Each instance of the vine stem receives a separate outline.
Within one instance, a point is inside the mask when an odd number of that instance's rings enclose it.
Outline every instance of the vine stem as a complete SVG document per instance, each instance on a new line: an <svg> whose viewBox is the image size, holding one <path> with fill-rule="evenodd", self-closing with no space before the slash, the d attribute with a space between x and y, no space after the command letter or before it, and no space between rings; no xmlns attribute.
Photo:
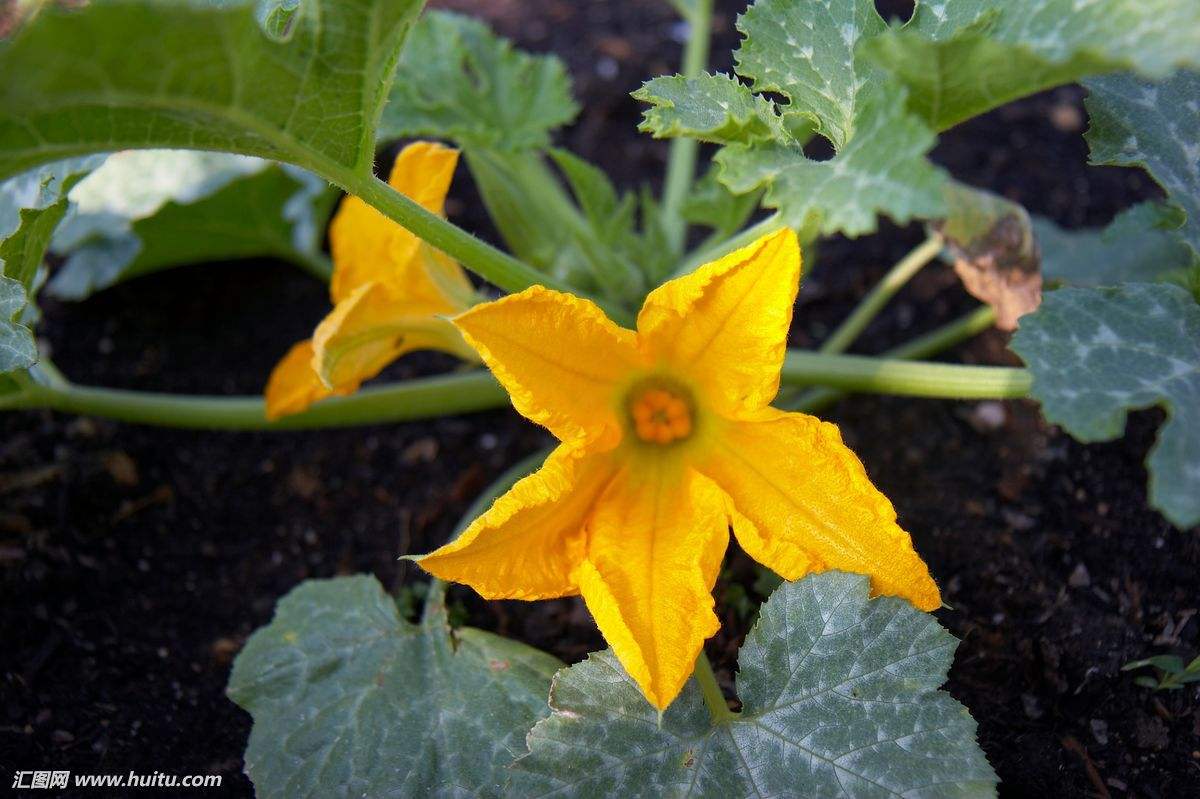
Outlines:
<svg viewBox="0 0 1200 799"><path fill-rule="evenodd" d="M518 292L535 285L579 295L579 291L496 248L437 215L430 212L371 173L359 173L330 162L322 166L321 173L349 193L358 197L429 244L441 250L484 279L510 292ZM633 325L634 317L628 309L608 299L592 297L618 324Z"/></svg>
<svg viewBox="0 0 1200 799"><path fill-rule="evenodd" d="M693 675L700 688L707 707L714 724L719 724L736 718L738 714L730 709L721 690L710 662L703 649L697 658Z"/></svg>
<svg viewBox="0 0 1200 799"><path fill-rule="evenodd" d="M671 140L668 156L667 170L664 181L663 204L665 232L673 251L678 251L682 248L687 227L682 216L682 207L693 183L699 146L699 141L686 137L677 137ZM711 39L713 0L696 0L694 9L686 18L690 32L684 49L681 75L690 78L695 77L705 70L708 61Z"/></svg>
<svg viewBox="0 0 1200 799"><path fill-rule="evenodd" d="M750 245L762 237L782 229L784 225L781 215L777 212L749 227L731 237L709 247L702 248L689 255L670 277L673 279L689 274L705 264L718 259L742 247Z"/></svg>
<svg viewBox="0 0 1200 799"><path fill-rule="evenodd" d="M942 248L942 237L932 233L928 238L895 264L821 346L818 351L825 353L842 353L849 347L889 301L920 269L936 257Z"/></svg>
<svg viewBox="0 0 1200 799"><path fill-rule="evenodd" d="M178 395L73 385L60 380L28 384L12 395L0 397L0 409L46 408L58 411L150 425L202 429L251 430L278 430L324 428L408 421L497 408L508 404L508 396L488 372L478 370L467 373L410 380L393 385L364 389L350 396L329 398L305 412L273 421L267 421L262 397L241 397Z"/></svg>
<svg viewBox="0 0 1200 799"><path fill-rule="evenodd" d="M1032 377L1027 369L1008 367L963 365L855 355L837 355L795 350L788 350L781 380L786 385L820 385L848 391L953 399L996 399L1027 397L1032 384Z"/></svg>

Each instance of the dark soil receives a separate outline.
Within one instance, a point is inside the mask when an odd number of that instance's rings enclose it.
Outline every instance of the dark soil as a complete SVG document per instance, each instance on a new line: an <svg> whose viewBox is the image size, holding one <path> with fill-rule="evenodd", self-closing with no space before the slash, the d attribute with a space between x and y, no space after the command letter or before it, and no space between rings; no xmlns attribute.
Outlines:
<svg viewBox="0 0 1200 799"><path fill-rule="evenodd" d="M547 442L544 434L507 412L377 428L296 434L179 432L38 412L0 416L0 570L2 581L0 767L99 773L221 774L226 784L211 795L251 795L240 761L251 720L223 696L231 660L252 630L269 620L276 599L305 578L370 571L395 590L420 578L397 554L428 550L443 540L473 497L506 466ZM1032 403L965 403L856 396L829 411L880 487L892 498L952 606L938 616L962 641L948 687L979 720L981 742L1009 797L1200 797L1200 716L1197 690L1155 693L1135 685L1121 664L1153 654L1200 652L1200 536L1174 530L1146 506L1143 460L1162 415L1138 413L1123 441L1083 447L1040 420ZM257 393L275 360L327 310L324 288L294 269L266 262L184 268L127 284L78 305L46 304L42 332L57 364L77 382L151 390L216 393ZM578 3L561 0L462 2L526 47L565 54L586 110L563 141L629 186L661 171L666 148L635 132L639 107L626 96L646 76L672 71L678 55L669 8L656 0ZM1139 172L1086 167L1081 92L1068 87L1016 104L946 134L935 156L960 178L991 188L1067 225L1100 224L1155 189ZM817 342L890 264L920 238L920 230L886 227L877 237L829 243L802 292L792 339L800 347ZM485 603L458 589L453 595L473 623L516 637L573 661L603 645L579 602ZM924 271L869 331L860 350L874 352L950 319L973 305L944 268ZM741 553L733 555L720 587L727 624L709 648L728 682L756 572ZM991 332L946 357L972 363L1013 363L1002 334ZM715 66L728 68L735 3L721 3ZM444 370L446 359L416 356L393 368L392 378ZM476 198L462 188L451 212L467 225L482 224Z"/></svg>

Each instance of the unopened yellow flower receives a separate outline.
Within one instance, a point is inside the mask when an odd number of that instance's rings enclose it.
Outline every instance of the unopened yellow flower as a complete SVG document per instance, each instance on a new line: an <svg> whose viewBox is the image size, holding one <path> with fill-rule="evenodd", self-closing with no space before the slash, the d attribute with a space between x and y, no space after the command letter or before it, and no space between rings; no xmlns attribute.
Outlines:
<svg viewBox="0 0 1200 799"><path fill-rule="evenodd" d="M334 268L330 289L335 308L317 327L312 338L295 344L273 371L265 392L268 419L303 411L313 403L328 396L349 394L400 356L417 349L442 350L473 362L479 359L446 317L470 308L475 293L461 266L355 196L346 197L332 222L329 235ZM395 161L389 181L393 187L435 214L443 214L445 198L458 160L458 151L435 143L418 142L405 147Z"/></svg>
<svg viewBox="0 0 1200 799"><path fill-rule="evenodd" d="M539 287L476 307L453 320L510 393L517 411L548 428L561 442L538 472L520 481L453 542L417 560L436 577L468 584L486 598L540 599L580 594L619 659L652 704L665 709L689 677L704 640L719 629L712 593L731 527L747 553L790 581L821 570L838 569L869 574L875 593L905 597L926 611L940 606L939 591L886 498L872 486L858 458L843 444L836 426L803 414L782 412L768 407L777 392L800 271L800 253L794 233L785 230L664 285L649 295L638 317L636 333L616 326L591 302Z"/></svg>

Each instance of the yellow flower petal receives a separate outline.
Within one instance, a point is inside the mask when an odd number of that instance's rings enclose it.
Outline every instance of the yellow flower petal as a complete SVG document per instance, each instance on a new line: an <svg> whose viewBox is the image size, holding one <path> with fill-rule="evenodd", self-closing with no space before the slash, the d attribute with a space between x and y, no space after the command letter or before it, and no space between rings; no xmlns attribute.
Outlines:
<svg viewBox="0 0 1200 799"><path fill-rule="evenodd" d="M611 448L622 436L615 396L621 385L640 364L633 333L612 323L594 303L535 285L517 294L479 305L453 320L469 343L476 349L511 396L513 405L522 415L544 426L563 442L596 441L601 448Z"/></svg>
<svg viewBox="0 0 1200 799"><path fill-rule="evenodd" d="M777 393L800 272L800 250L794 233L786 228L704 266L689 275L665 283L648 296L638 318L639 341L652 357L703 387L708 403L722 414L765 408Z"/></svg>
<svg viewBox="0 0 1200 799"><path fill-rule="evenodd" d="M497 500L487 512L478 518L458 539L417 560L420 565L438 578L468 584L485 598L544 599L579 593L573 574L583 555L585 522L601 492L612 477L612 464L605 455L589 455L565 445L554 450L539 471L525 478Z"/></svg>
<svg viewBox="0 0 1200 799"><path fill-rule="evenodd" d="M860 461L842 442L836 426L806 415L767 409L754 421L731 422L708 462L698 467L730 495L736 513L732 521L736 537L748 554L790 581L809 573L837 569L870 575L873 593L904 597L924 611L941 607L939 590L922 559L914 552L910 536L896 524L896 514L889 500L872 485Z"/></svg>
<svg viewBox="0 0 1200 799"><path fill-rule="evenodd" d="M660 709L666 708L687 682L704 641L720 628L711 594L728 541L727 498L710 480L691 470L675 469L661 463L646 463L621 471L599 500L591 523L587 557L579 568L578 579L582 595L607 642L650 702Z"/></svg>
<svg viewBox="0 0 1200 799"><path fill-rule="evenodd" d="M398 298L390 288L380 283L367 283L337 304L334 309L318 326L313 337L314 367L320 380L329 387L351 392L406 352L425 349L442 350L469 361L478 359L449 320L436 315L439 309L419 305Z"/></svg>
<svg viewBox="0 0 1200 799"><path fill-rule="evenodd" d="M413 298L428 301L439 298L450 302L465 284L468 297L471 286L459 266L444 256L434 262L421 251L431 249L414 235L357 197L347 195L330 225L330 244L334 267L331 289L332 300L337 304L367 282L383 282ZM458 159L458 151L432 142L417 142L406 146L396 158L389 180L391 186L434 214L443 215L444 202Z"/></svg>
<svg viewBox="0 0 1200 799"><path fill-rule="evenodd" d="M270 421L303 411L315 402L340 392L334 392L324 385L314 370L312 364L314 353L311 340L305 340L295 344L273 370L265 390L266 416Z"/></svg>

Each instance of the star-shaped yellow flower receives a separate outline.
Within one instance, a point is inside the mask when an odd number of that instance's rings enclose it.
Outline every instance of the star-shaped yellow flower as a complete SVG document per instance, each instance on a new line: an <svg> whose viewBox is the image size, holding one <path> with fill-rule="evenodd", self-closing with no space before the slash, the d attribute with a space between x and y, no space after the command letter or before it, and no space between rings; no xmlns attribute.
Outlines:
<svg viewBox="0 0 1200 799"><path fill-rule="evenodd" d="M312 338L295 344L273 371L265 392L268 419L296 413L329 396L350 394L404 353L420 349L443 350L471 362L479 359L446 317L470 308L475 293L461 266L355 196L346 197L332 222L329 235L334 269L330 289L335 308L317 327ZM435 214L444 214L444 202L458 159L458 151L435 143L417 141L403 149L396 159L389 182L396 189Z"/></svg>
<svg viewBox="0 0 1200 799"><path fill-rule="evenodd" d="M719 628L712 593L731 529L749 555L789 580L830 568L870 574L873 592L904 597L926 611L940 606L939 591L885 496L872 486L858 458L842 443L837 427L810 416L773 410L800 273L800 253L794 233L784 230L656 289L645 301L634 332L616 326L591 302L539 287L476 307L453 320L510 393L517 411L548 428L561 442L538 472L518 482L455 541L417 560L432 575L470 585L486 598L539 599L581 594L606 639L651 703L664 709L677 695L691 673L703 642Z"/></svg>

